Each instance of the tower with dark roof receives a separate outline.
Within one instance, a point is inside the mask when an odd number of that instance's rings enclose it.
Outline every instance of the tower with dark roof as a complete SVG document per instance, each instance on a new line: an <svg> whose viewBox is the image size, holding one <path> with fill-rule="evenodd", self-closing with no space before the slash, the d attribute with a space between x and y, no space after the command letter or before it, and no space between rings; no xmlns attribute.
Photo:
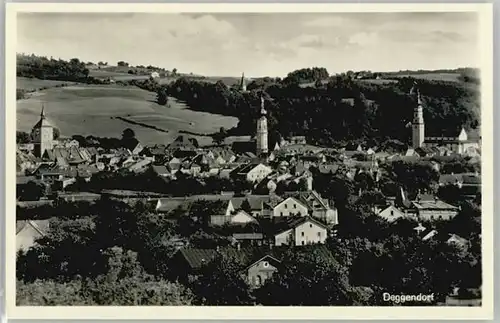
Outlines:
<svg viewBox="0 0 500 323"><path fill-rule="evenodd" d="M412 145L413 149L419 148L423 147L425 138L425 125L423 115L423 107L420 92L417 88L417 107L414 109L414 113L412 125Z"/></svg>
<svg viewBox="0 0 500 323"><path fill-rule="evenodd" d="M268 135L267 116L267 112L264 105L265 103L264 99L261 95L261 104L260 117L257 122L256 143L256 155L260 157L268 153Z"/></svg>
<svg viewBox="0 0 500 323"><path fill-rule="evenodd" d="M54 130L53 126L50 124L45 115L43 104L41 109L40 119L35 125L32 130L32 138L35 145L35 156L42 157L45 151L53 148Z"/></svg>

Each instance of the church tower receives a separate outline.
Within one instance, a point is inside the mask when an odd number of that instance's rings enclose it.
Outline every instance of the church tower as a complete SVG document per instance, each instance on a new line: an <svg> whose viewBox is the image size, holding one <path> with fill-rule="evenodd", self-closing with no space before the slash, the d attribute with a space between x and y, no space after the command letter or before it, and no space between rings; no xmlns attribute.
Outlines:
<svg viewBox="0 0 500 323"><path fill-rule="evenodd" d="M268 137L267 116L266 118L267 113L264 106L264 99L261 95L261 106L260 117L257 122L256 143L256 153L259 157L268 153Z"/></svg>
<svg viewBox="0 0 500 323"><path fill-rule="evenodd" d="M425 127L423 115L423 107L420 92L417 88L417 106L414 110L414 113L412 125L412 146L414 149L422 147L424 145L425 133Z"/></svg>
<svg viewBox="0 0 500 323"><path fill-rule="evenodd" d="M40 119L37 124L33 127L32 134L32 138L35 145L35 155L38 157L42 157L45 151L53 148L54 130L52 126L48 121L45 116L44 110L44 106L42 104L41 116L40 114Z"/></svg>
<svg viewBox="0 0 500 323"><path fill-rule="evenodd" d="M246 84L245 76L243 72L242 75L239 86L240 91L245 92L247 91Z"/></svg>

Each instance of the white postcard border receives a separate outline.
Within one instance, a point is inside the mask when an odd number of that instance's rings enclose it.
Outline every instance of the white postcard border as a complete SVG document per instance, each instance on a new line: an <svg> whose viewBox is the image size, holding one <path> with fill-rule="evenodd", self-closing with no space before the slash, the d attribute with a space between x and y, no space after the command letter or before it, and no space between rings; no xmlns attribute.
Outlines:
<svg viewBox="0 0 500 323"><path fill-rule="evenodd" d="M434 4L383 3L341 4L337 3L327 4L205 4L182 4L78 3L7 3L6 8L6 20L5 43L6 53L5 104L6 110L5 147L6 177L5 196L6 214L5 237L6 241L5 294L7 317L11 319L183 319L283 319L292 320L309 319L493 319L493 136L493 17L492 4L485 3L453 4L448 3ZM481 127L482 133L482 192L483 215L482 219L483 277L483 301L481 307L285 307L212 307L190 306L142 307L31 307L15 305L15 199L15 153L16 105L15 95L16 73L16 12L232 12L417 12L453 12L476 11L480 14L480 42L479 50L481 75L482 117Z"/></svg>

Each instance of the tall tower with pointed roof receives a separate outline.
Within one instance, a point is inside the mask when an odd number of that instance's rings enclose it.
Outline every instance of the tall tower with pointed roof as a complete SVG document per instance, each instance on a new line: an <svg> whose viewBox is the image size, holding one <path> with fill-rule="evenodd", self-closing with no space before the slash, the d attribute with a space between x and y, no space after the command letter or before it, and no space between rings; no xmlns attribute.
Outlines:
<svg viewBox="0 0 500 323"><path fill-rule="evenodd" d="M256 152L257 156L261 156L268 153L268 137L267 116L267 112L265 109L265 103L264 99L261 94L261 104L260 117L257 122L256 143Z"/></svg>
<svg viewBox="0 0 500 323"><path fill-rule="evenodd" d="M246 86L246 82L244 73L242 73L241 79L240 81L239 88L242 92L246 92L247 90Z"/></svg>
<svg viewBox="0 0 500 323"><path fill-rule="evenodd" d="M35 125L32 130L32 138L35 145L35 156L42 157L45 151L53 148L54 131L53 127L46 118L44 110L44 106L42 104L42 111L41 109L40 119Z"/></svg>
<svg viewBox="0 0 500 323"><path fill-rule="evenodd" d="M419 91L417 88L417 106L414 110L414 113L412 125L412 146L414 149L422 147L424 145L425 135L425 125L423 115L423 109L421 96Z"/></svg>

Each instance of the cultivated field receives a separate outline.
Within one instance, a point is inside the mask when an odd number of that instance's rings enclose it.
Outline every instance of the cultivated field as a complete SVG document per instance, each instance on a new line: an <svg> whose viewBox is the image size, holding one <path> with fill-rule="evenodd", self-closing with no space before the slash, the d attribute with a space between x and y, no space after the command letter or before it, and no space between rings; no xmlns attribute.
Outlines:
<svg viewBox="0 0 500 323"><path fill-rule="evenodd" d="M63 81L47 80L43 80L32 78L21 77L17 77L16 80L16 88L30 92L30 91L34 91L42 89L50 88L58 86L64 84L71 84L72 82Z"/></svg>
<svg viewBox="0 0 500 323"><path fill-rule="evenodd" d="M44 103L47 116L54 126L60 129L62 136L70 136L75 134L105 137L119 137L125 128L130 128L134 130L138 139L145 144L168 144L179 135L178 131L183 130L198 133L212 133L218 131L220 127L231 128L237 124L237 118L211 114L189 110L185 105L171 98L169 102L171 108L155 104L155 94L133 87L126 87L107 85L79 85L60 88L53 88L43 91L38 95L25 100L17 100L17 129L21 131L30 131L32 127L38 120L42 103ZM168 130L168 134L122 121L113 117L119 116ZM196 137L200 144L210 144L212 139L208 137Z"/></svg>
<svg viewBox="0 0 500 323"><path fill-rule="evenodd" d="M376 84L386 84L395 83L399 82L397 80L385 79L362 79L358 81L369 83Z"/></svg>
<svg viewBox="0 0 500 323"><path fill-rule="evenodd" d="M427 73L423 74L417 74L397 75L393 76L396 78L410 77L418 79L431 80L438 81L459 82L461 82L459 78L461 74L457 73Z"/></svg>

